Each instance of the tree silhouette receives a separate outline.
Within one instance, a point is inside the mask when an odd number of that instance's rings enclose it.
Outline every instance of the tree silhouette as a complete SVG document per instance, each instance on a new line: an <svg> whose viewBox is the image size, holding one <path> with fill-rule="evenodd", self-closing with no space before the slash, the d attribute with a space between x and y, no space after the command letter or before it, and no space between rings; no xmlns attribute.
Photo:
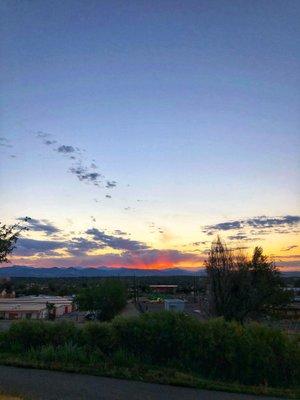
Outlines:
<svg viewBox="0 0 300 400"><path fill-rule="evenodd" d="M0 223L0 263L9 262L7 256L12 253L12 252L15 247L15 245L22 231L29 229L19 224L8 225ZM31 218L26 217L23 222L26 222Z"/></svg>
<svg viewBox="0 0 300 400"><path fill-rule="evenodd" d="M284 288L284 284L281 278L280 273L272 261L269 261L267 256L263 255L263 251L261 247L256 247L250 260L244 255L235 252L228 248L224 242L218 237L212 244L208 259L206 262L206 268L208 279L208 296L209 310L212 315L221 316L228 320L237 320L241 322L248 318L256 318L270 313L278 307L289 303L291 299L290 295Z"/></svg>

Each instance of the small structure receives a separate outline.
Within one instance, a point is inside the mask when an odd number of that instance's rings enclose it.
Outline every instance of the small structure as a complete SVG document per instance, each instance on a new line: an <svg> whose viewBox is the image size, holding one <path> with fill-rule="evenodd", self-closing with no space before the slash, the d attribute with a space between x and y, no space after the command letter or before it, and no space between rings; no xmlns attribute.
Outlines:
<svg viewBox="0 0 300 400"><path fill-rule="evenodd" d="M180 299L166 299L164 305L165 303L165 310L172 311L180 312L184 311L185 305L185 301Z"/></svg>
<svg viewBox="0 0 300 400"><path fill-rule="evenodd" d="M149 286L151 290L152 291L156 293L175 293L177 289L178 285L151 285Z"/></svg>

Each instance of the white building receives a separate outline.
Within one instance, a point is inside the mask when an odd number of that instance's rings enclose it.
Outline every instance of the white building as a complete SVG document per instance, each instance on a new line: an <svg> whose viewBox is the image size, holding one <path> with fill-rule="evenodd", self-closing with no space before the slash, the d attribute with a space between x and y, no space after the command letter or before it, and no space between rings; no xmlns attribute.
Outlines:
<svg viewBox="0 0 300 400"><path fill-rule="evenodd" d="M9 320L18 319L42 319L47 318L48 314L47 304L49 303L54 305L55 309L55 316L58 317L64 314L72 312L74 309L74 307L72 299L66 297L54 296L25 296L17 298L0 298L0 319L11 319Z"/></svg>
<svg viewBox="0 0 300 400"><path fill-rule="evenodd" d="M184 311L185 305L185 301L180 299L166 299L164 303L165 306L165 310L172 311Z"/></svg>

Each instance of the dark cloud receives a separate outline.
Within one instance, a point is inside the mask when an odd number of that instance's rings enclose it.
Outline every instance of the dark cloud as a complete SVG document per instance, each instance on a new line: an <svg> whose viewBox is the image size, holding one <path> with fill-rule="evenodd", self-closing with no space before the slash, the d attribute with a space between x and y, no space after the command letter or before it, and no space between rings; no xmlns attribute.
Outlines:
<svg viewBox="0 0 300 400"><path fill-rule="evenodd" d="M264 216L248 219L246 220L246 224L251 227L257 228L271 228L281 226L293 226L300 223L300 216L295 216L285 215L287 216L278 217L274 217L272 218Z"/></svg>
<svg viewBox="0 0 300 400"><path fill-rule="evenodd" d="M95 228L91 228L86 231L86 234L90 235L93 239L98 241L104 245L111 248L121 250L125 250L134 251L147 249L150 247L145 244L145 243L129 239L125 239L125 238L119 236L109 235L104 232L99 230Z"/></svg>
<svg viewBox="0 0 300 400"><path fill-rule="evenodd" d="M14 255L23 256L33 256L39 253L44 253L49 255L49 251L53 251L64 248L66 246L65 242L54 241L44 240L39 240L24 238L20 238L17 242L16 248L13 253Z"/></svg>
<svg viewBox="0 0 300 400"><path fill-rule="evenodd" d="M105 178L99 171L94 159L90 162L85 162L84 158L84 154L85 150L78 147L72 145L60 144L55 140L54 140L52 135L41 131L36 133L37 137L42 140L43 144L50 146L55 144L59 144L52 149L73 161L68 171L77 177L79 181L91 184L98 187L105 187L110 189L116 187L117 183L115 180L108 180L104 183L103 181Z"/></svg>
<svg viewBox="0 0 300 400"><path fill-rule="evenodd" d="M51 140L47 139L49 140L44 140L44 144L48 146L52 145L57 143L56 140Z"/></svg>
<svg viewBox="0 0 300 400"><path fill-rule="evenodd" d="M60 229L59 229L50 222L49 221L44 219L40 220L32 218L20 217L22 218L18 218L19 221L26 222L27 225L30 231L35 231L42 232L47 235L49 236L54 234L60 232Z"/></svg>
<svg viewBox="0 0 300 400"><path fill-rule="evenodd" d="M114 231L114 234L120 236L126 236L131 235L127 233L118 229Z"/></svg>
<svg viewBox="0 0 300 400"><path fill-rule="evenodd" d="M99 186L101 178L103 178L103 177L100 173L96 172L91 172L86 168L80 165L76 166L74 166L69 169L70 172L76 176L81 181L88 182L86 183L91 183L96 186Z"/></svg>
<svg viewBox="0 0 300 400"><path fill-rule="evenodd" d="M0 137L0 147L6 147L11 148L12 146L7 138L3 137Z"/></svg>
<svg viewBox="0 0 300 400"><path fill-rule="evenodd" d="M66 244L67 250L69 254L76 256L86 255L86 253L92 250L104 248L107 246L104 244L81 237L76 237Z"/></svg>
<svg viewBox="0 0 300 400"><path fill-rule="evenodd" d="M247 240L249 239L247 235L244 233L240 232L235 235L228 236L228 239L231 240Z"/></svg>
<svg viewBox="0 0 300 400"><path fill-rule="evenodd" d="M67 145L60 145L56 150L57 152L65 154L73 153L75 152L75 148L73 146Z"/></svg>
<svg viewBox="0 0 300 400"><path fill-rule="evenodd" d="M104 187L108 188L112 188L116 187L117 183L116 181L106 181L106 186Z"/></svg>
<svg viewBox="0 0 300 400"><path fill-rule="evenodd" d="M285 248L282 248L281 251L289 251L295 248L298 248L300 246L296 245L291 245Z"/></svg>
<svg viewBox="0 0 300 400"><path fill-rule="evenodd" d="M212 235L219 231L226 231L250 228L252 233L258 234L260 232L267 233L265 232L271 230L280 233L286 233L290 232L290 229L293 228L300 223L300 216L296 216L286 215L287 216L275 217L271 217L261 216L247 219L224 222L213 225L209 225L204 227L203 232L208 235Z"/></svg>

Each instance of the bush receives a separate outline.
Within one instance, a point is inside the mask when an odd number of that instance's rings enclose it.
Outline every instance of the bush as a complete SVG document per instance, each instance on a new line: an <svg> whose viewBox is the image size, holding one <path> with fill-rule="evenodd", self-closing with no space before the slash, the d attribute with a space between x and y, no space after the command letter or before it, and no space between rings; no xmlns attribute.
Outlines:
<svg viewBox="0 0 300 400"><path fill-rule="evenodd" d="M49 344L56 346L61 345L67 342L77 343L79 339L79 331L73 323L65 321L53 323L54 322L34 321L22 320L12 324L4 339L6 348L9 349L13 349L16 351L21 351Z"/></svg>
<svg viewBox="0 0 300 400"><path fill-rule="evenodd" d="M77 297L77 301L81 310L90 311L96 312L97 319L104 321L109 321L112 319L125 307L127 298L127 294L125 285L119 280L106 280L105 282L97 286L93 286L86 288L82 289L79 293Z"/></svg>
<svg viewBox="0 0 300 400"><path fill-rule="evenodd" d="M116 339L116 335L112 325L108 323L91 322L87 324L82 328L82 342L83 344L92 348L96 348L100 349L103 353L111 353L117 344Z"/></svg>
<svg viewBox="0 0 300 400"><path fill-rule="evenodd" d="M164 313L146 314L137 318L124 319L120 318L115 320L112 324L115 328L120 348L126 349L146 362L162 365L174 365L182 369L197 373L208 378L235 381L245 384L265 384L273 386L285 386L299 382L300 353L298 345L281 332L256 324L243 326L235 322L227 322L222 319L217 319L204 322L199 322L194 319L183 314Z"/></svg>
<svg viewBox="0 0 300 400"><path fill-rule="evenodd" d="M298 384L300 377L300 350L297 342L281 332L258 324L241 325L235 322L227 322L221 318L202 322L181 313L162 312L153 314L145 314L139 317L125 318L118 317L111 323L90 323L78 329L72 323L63 323L23 321L13 324L9 330L0 336L0 351L20 352L34 359L46 362L58 361L80 365L95 365L104 361L115 366L133 367L136 363L168 367L171 367L207 378L253 385L261 385L289 387Z"/></svg>

